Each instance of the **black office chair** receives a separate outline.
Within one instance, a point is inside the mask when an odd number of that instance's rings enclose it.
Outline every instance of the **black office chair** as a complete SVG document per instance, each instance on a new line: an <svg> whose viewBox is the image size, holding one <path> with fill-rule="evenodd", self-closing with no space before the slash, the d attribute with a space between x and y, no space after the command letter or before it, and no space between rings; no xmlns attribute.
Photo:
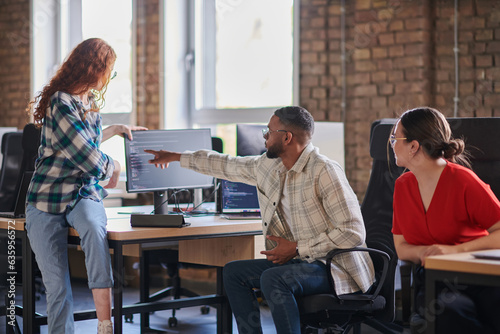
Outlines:
<svg viewBox="0 0 500 334"><path fill-rule="evenodd" d="M496 196L500 199L500 150L497 145L500 141L500 134L497 129L500 129L500 117L493 118L448 118L452 132L454 138L461 138L465 140L466 145L466 149L471 155L471 163L473 171L477 174L479 178L489 185ZM415 308L412 288L411 284L412 274L416 268L412 263L405 261L401 267L401 286L402 296L403 318L409 321L411 331L416 333L421 332L418 327L423 323L420 316L414 312ZM409 316L413 311L413 316Z"/></svg>
<svg viewBox="0 0 500 334"><path fill-rule="evenodd" d="M40 130L35 128L34 124L27 124L24 128L22 132L5 133L2 140L2 153L4 154L2 164L0 192L0 205L3 211L14 211L15 202L21 187L22 176L25 172L34 171L34 164L40 142ZM0 239L0 253L2 268L7 268L6 260L7 256L1 256L7 254L7 238L2 236ZM35 270L37 299L44 293L43 285L40 278L40 273L36 266ZM18 272L17 279L20 280L22 276L22 257L19 250L16 256L16 272ZM0 271L0 291L3 286L2 282L6 282L4 275L4 271ZM16 321L15 327L9 326L12 331L16 333L20 331ZM12 193L12 204L6 204L11 200L4 197L7 193ZM0 314L4 314L5 306L0 306ZM20 250L22 247L16 242L16 249ZM20 285L20 281L15 283Z"/></svg>
<svg viewBox="0 0 500 334"><path fill-rule="evenodd" d="M367 248L361 248L334 250L328 254L328 260L340 253L354 251L368 251L373 261L376 275L376 283L367 293L337 296L332 286L332 293L307 296L298 300L301 321L307 331L311 328L326 328L345 333L354 328L355 333L359 333L361 322L385 333L400 333L404 328L393 323L395 316L395 274L398 260L395 252L391 230L392 226L392 195L396 178L401 174L402 170L395 165L391 147L388 155L388 139L395 120L390 119L377 121L372 124L370 140L370 153L373 159L372 171L364 201L361 207L366 230L366 238Z"/></svg>
<svg viewBox="0 0 500 334"><path fill-rule="evenodd" d="M14 211L14 208L17 195L17 181L20 174L22 160L23 156L22 143L22 132L12 132L6 133L2 136L1 151L3 156L2 165L0 173L0 211Z"/></svg>

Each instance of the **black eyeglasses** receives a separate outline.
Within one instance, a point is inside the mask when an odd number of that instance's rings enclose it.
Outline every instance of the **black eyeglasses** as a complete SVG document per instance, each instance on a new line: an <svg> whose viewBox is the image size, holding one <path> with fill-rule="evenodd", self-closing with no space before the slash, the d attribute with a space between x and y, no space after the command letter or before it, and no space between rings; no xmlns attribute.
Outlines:
<svg viewBox="0 0 500 334"><path fill-rule="evenodd" d="M266 129L262 129L262 134L265 140L266 139L267 139L270 134L270 133L275 132L288 132L290 131L280 129L278 130L271 130L268 128L264 128Z"/></svg>
<svg viewBox="0 0 500 334"><path fill-rule="evenodd" d="M111 75L109 80L110 80L114 79L117 75L117 71L113 71L113 73Z"/></svg>

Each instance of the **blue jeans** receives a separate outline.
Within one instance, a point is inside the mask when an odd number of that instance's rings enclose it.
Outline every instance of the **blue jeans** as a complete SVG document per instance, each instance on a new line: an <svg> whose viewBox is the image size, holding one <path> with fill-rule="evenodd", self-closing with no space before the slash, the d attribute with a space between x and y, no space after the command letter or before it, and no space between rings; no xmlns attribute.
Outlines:
<svg viewBox="0 0 500 334"><path fill-rule="evenodd" d="M295 333L300 334L300 320L298 308L295 298L306 295L331 292L326 273L325 264L319 261L311 263L294 259L283 265L274 264L266 259L235 261L226 264L223 271L224 286L233 312L235 316L238 328L240 334L262 333L260 318L259 304L254 293L254 289L260 289L268 303L278 333L289 334Z"/></svg>
<svg viewBox="0 0 500 334"><path fill-rule="evenodd" d="M60 214L54 214L43 212L28 204L26 211L26 228L32 249L41 272L44 285L46 289L48 326L48 333L74 333L73 306L73 300L71 288L67 249L68 243L68 228L73 227L79 234L81 241L81 247L85 254L85 261L88 277L88 285L90 289L101 288L112 288L113 280L106 230L107 219L103 204L90 199L81 199L74 208Z"/></svg>

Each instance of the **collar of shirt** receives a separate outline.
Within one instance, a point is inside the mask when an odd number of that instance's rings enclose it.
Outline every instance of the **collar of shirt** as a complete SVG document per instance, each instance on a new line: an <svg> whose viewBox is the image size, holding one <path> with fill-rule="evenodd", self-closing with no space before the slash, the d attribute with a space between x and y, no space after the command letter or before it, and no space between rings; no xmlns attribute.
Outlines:
<svg viewBox="0 0 500 334"><path fill-rule="evenodd" d="M287 170L285 166L281 163L279 168L278 169L278 173L286 173L290 171L292 171L296 173L298 173L302 172L305 167L306 166L311 154L314 150L314 147L312 143L309 143L304 149L299 157L293 166L290 170Z"/></svg>

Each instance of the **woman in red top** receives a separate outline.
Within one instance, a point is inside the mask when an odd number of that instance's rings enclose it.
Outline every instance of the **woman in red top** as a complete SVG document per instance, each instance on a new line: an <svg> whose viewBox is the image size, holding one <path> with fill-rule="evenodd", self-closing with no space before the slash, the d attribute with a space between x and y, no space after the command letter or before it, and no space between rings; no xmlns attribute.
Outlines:
<svg viewBox="0 0 500 334"><path fill-rule="evenodd" d="M424 107L405 111L395 126L389 141L393 148L397 165L411 170L396 180L394 196L393 230L395 247L399 258L423 266L426 256L498 248L500 244L500 203L488 185L481 181L471 170L464 151L465 145L462 140L452 138L449 124L443 115L435 109ZM500 333L500 289L496 288L470 286L466 287L444 287L438 303L440 307L432 316L437 316L437 333ZM423 297L424 269L419 266L415 280L417 293L416 304L416 311L422 316L429 312L424 309Z"/></svg>

